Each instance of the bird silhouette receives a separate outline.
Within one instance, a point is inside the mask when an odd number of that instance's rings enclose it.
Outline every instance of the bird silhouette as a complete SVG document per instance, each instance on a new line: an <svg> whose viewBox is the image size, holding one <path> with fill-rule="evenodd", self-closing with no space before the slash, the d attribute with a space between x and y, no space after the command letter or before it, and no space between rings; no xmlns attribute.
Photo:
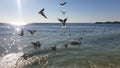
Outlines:
<svg viewBox="0 0 120 68"><path fill-rule="evenodd" d="M17 35L22 36L24 35L24 31L22 29L20 34Z"/></svg>
<svg viewBox="0 0 120 68"><path fill-rule="evenodd" d="M45 8L44 10L44 8L37 13L40 14L45 18L47 19L47 17L44 13Z"/></svg>
<svg viewBox="0 0 120 68"><path fill-rule="evenodd" d="M64 6L67 2L64 2L59 4L62 5L60 6Z"/></svg>
<svg viewBox="0 0 120 68"><path fill-rule="evenodd" d="M32 35L37 31L34 30L26 30Z"/></svg>
<svg viewBox="0 0 120 68"><path fill-rule="evenodd" d="M63 24L61 25L65 27L66 26L66 22L68 18L66 18L63 20L59 18L58 17L58 21L59 21Z"/></svg>
<svg viewBox="0 0 120 68"><path fill-rule="evenodd" d="M51 46L52 50L56 51L56 46L52 47Z"/></svg>
<svg viewBox="0 0 120 68"><path fill-rule="evenodd" d="M33 48L36 48L41 46L41 43L38 41L34 41L33 43L32 41L32 45L35 47Z"/></svg>
<svg viewBox="0 0 120 68"><path fill-rule="evenodd" d="M64 16L66 13L66 11L61 11Z"/></svg>

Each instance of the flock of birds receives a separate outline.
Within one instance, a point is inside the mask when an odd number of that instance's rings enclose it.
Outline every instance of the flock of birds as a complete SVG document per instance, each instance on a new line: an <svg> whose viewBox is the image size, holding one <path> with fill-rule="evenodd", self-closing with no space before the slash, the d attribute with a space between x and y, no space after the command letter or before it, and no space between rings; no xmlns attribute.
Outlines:
<svg viewBox="0 0 120 68"><path fill-rule="evenodd" d="M74 45L80 45L81 43L82 38L78 38L80 39L77 41L73 41L69 43L64 45L65 49L66 47L67 49L69 44ZM41 43L39 41L35 41L31 43L34 47L36 50L36 48L40 48L41 47ZM66 22L68 18L62 19L58 18L58 22L59 20L61 22L63 27L66 28ZM44 12L45 9L44 8L37 13L40 14L45 18L48 19ZM27 30L31 35L35 35L33 34L37 31L35 30ZM22 29L21 32L19 35L20 36L24 36L24 31ZM66 2L60 3L61 6L63 6L68 3ZM55 51L56 51L56 46L50 48ZM66 11L61 11L61 12L64 16L66 13Z"/></svg>
<svg viewBox="0 0 120 68"><path fill-rule="evenodd" d="M59 20L61 22L63 27L67 26L66 25L66 22L68 18L62 19L58 18L58 22ZM45 9L44 8L37 13L41 15L45 18L48 19L44 12ZM68 3L66 2L60 3L61 6L63 6ZM66 13L66 11L61 11L61 12L64 16Z"/></svg>

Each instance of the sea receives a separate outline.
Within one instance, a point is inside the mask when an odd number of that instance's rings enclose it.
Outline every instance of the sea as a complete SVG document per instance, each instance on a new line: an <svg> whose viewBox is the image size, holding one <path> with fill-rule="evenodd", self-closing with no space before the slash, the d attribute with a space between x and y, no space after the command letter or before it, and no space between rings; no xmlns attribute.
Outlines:
<svg viewBox="0 0 120 68"><path fill-rule="evenodd" d="M84 23L69 23L67 24L67 28L61 28L61 24L59 23L31 23L33 24L29 24L22 26L17 26L6 24L0 24L0 68L120 68L120 24L104 24ZM47 62L45 66L43 67L38 60L34 61L30 61L32 62L29 64L27 64L22 67L20 67L20 65L15 66L17 67L12 66L17 64L16 63L20 64L18 63L26 64L18 61L21 60L18 58L23 57L23 55L27 57L25 58L30 58L34 59L33 57L41 57L47 56L47 58L45 61ZM31 42L38 41L39 41L41 45L40 47L36 47L36 49ZM34 30L36 31L32 36L28 30ZM23 30L24 35L22 36L18 35L22 32L20 31ZM80 44L71 44L71 42L80 42ZM52 49L56 46L56 50ZM27 61L26 59L22 59L23 61ZM65 47L66 43L69 46ZM81 40L79 39L82 38Z"/></svg>

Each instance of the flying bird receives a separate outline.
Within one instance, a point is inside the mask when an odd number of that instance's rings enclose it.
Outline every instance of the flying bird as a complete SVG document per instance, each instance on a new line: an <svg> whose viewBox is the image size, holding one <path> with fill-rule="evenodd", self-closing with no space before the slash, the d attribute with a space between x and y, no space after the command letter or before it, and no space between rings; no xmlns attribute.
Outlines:
<svg viewBox="0 0 120 68"><path fill-rule="evenodd" d="M44 13L45 8L44 10L44 8L38 12L39 15L40 13L43 17L47 19L46 15Z"/></svg>
<svg viewBox="0 0 120 68"><path fill-rule="evenodd" d="M32 35L37 31L34 30L26 30Z"/></svg>
<svg viewBox="0 0 120 68"><path fill-rule="evenodd" d="M61 11L64 16L66 13L66 11Z"/></svg>
<svg viewBox="0 0 120 68"><path fill-rule="evenodd" d="M22 36L24 35L24 34L23 30L22 29L20 34L17 35Z"/></svg>
<svg viewBox="0 0 120 68"><path fill-rule="evenodd" d="M64 6L67 2L64 2L59 4L62 5L60 6Z"/></svg>
<svg viewBox="0 0 120 68"><path fill-rule="evenodd" d="M59 20L61 22L63 27L66 27L66 22L68 18L66 18L63 20L58 18L58 22Z"/></svg>

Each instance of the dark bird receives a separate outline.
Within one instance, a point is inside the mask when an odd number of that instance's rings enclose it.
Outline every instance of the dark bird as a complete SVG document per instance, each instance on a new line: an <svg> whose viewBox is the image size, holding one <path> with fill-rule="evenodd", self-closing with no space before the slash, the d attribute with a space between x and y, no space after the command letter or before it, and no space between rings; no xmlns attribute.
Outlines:
<svg viewBox="0 0 120 68"><path fill-rule="evenodd" d="M22 36L24 35L24 34L23 30L22 29L20 34L17 35Z"/></svg>
<svg viewBox="0 0 120 68"><path fill-rule="evenodd" d="M32 42L32 44L34 47L35 48L42 46L40 45L42 44L38 41L34 42Z"/></svg>
<svg viewBox="0 0 120 68"><path fill-rule="evenodd" d="M78 45L82 43L77 41L73 41L69 43L72 45Z"/></svg>
<svg viewBox="0 0 120 68"><path fill-rule="evenodd" d="M32 35L37 31L34 30L26 30Z"/></svg>
<svg viewBox="0 0 120 68"><path fill-rule="evenodd" d="M64 16L66 13L66 11L61 11Z"/></svg>
<svg viewBox="0 0 120 68"><path fill-rule="evenodd" d="M63 24L61 25L65 27L66 26L66 22L68 18L66 18L63 20L58 18L58 20Z"/></svg>
<svg viewBox="0 0 120 68"><path fill-rule="evenodd" d="M72 45L80 45L81 43L82 38L79 38L78 41L73 41L69 43Z"/></svg>
<svg viewBox="0 0 120 68"><path fill-rule="evenodd" d="M44 8L37 13L40 14L45 18L47 18L45 14L44 13L45 8L44 10Z"/></svg>
<svg viewBox="0 0 120 68"><path fill-rule="evenodd" d="M64 48L68 48L68 44L63 45L66 47Z"/></svg>
<svg viewBox="0 0 120 68"><path fill-rule="evenodd" d="M51 46L52 50L56 51L56 46L52 47Z"/></svg>
<svg viewBox="0 0 120 68"><path fill-rule="evenodd" d="M59 4L62 5L60 6L64 6L67 2L64 2Z"/></svg>

